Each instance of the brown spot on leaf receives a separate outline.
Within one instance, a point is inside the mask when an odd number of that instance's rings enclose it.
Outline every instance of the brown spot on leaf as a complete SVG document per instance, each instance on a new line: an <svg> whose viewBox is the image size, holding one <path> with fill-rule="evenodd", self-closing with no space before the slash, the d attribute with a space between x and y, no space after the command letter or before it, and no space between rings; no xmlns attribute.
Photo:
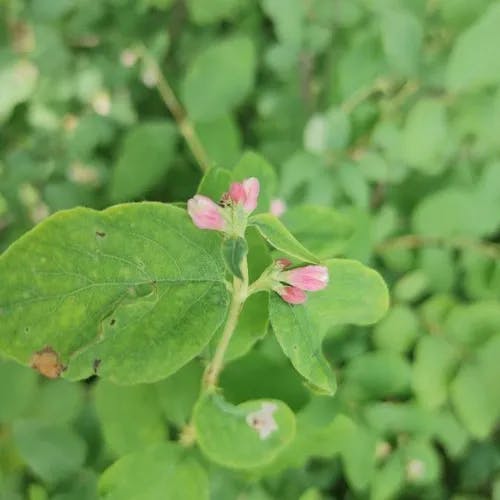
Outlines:
<svg viewBox="0 0 500 500"><path fill-rule="evenodd" d="M30 363L31 367L43 375L49 378L58 378L65 369L65 368L61 362L59 356L52 347L47 346L33 354Z"/></svg>
<svg viewBox="0 0 500 500"><path fill-rule="evenodd" d="M106 233L101 231L96 231L96 236L101 237L99 238L104 238L106 235Z"/></svg>

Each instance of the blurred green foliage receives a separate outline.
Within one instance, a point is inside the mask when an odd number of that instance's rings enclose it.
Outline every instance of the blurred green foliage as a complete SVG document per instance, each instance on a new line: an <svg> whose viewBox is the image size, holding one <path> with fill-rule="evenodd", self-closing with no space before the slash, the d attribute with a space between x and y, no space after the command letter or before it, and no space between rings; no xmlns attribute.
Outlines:
<svg viewBox="0 0 500 500"><path fill-rule="evenodd" d="M123 0L0 0L0 251L52 212L80 205L102 208L117 202L139 200L184 201L195 192L202 173L184 138L196 135L207 164L233 169L245 150L255 150L274 166L278 182L262 198L280 197L289 206L281 220L309 248L323 257L344 256L375 266L390 284L393 304L389 313L375 328L326 325L325 356L337 373L339 388L334 398L312 395L298 379L272 337L266 336L248 353L266 325L251 333L251 316L243 326L251 340L237 346L221 381L227 397L236 405L250 398L282 398L297 414L297 436L272 463L243 473L178 457L179 450L166 443L145 449L148 445L177 436L193 410L202 365L196 360L168 379L154 384L120 387L96 380L81 384L41 380L32 371L7 360L0 361L0 499L92 500L96 498L99 478L102 498L161 498L192 499L369 499L413 498L467 500L500 499L500 449L497 441L500 412L500 77L500 2L491 0ZM170 479L158 464L166 457L178 464ZM168 90L178 97L187 114L169 100ZM212 194L223 184L214 180L203 188ZM250 152L241 161L257 161ZM141 480L128 483L136 472Z"/></svg>

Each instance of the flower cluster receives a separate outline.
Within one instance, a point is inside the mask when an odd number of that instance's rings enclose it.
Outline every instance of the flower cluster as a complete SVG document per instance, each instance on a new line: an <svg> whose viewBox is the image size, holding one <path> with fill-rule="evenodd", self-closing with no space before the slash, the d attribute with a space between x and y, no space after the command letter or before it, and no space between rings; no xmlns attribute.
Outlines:
<svg viewBox="0 0 500 500"><path fill-rule="evenodd" d="M260 186L258 179L252 177L239 182L233 182L228 191L222 197L220 204L203 195L198 194L189 200L187 206L188 212L197 228L220 231L233 236L244 237L248 216L257 208ZM307 293L321 290L327 286L329 277L327 268L319 265L309 265L291 269L292 263L287 259L278 259L263 275L258 281L259 285L255 290L274 290L287 302L291 304L303 304L307 299ZM280 200L280 206L274 207L275 211L282 213L285 209L284 203Z"/></svg>
<svg viewBox="0 0 500 500"><path fill-rule="evenodd" d="M256 209L257 205L260 188L259 182L257 178L250 178L241 182L236 182L232 183L228 192L224 194L221 201L221 205L219 205L209 198L203 195L198 194L189 200L187 206L188 212L196 226L202 229L214 230L235 234L242 236L248 215Z"/></svg>
<svg viewBox="0 0 500 500"><path fill-rule="evenodd" d="M328 270L325 266L315 265L309 265L292 269L288 269L292 263L287 259L280 259L275 262L275 268L277 272L273 273L273 290L277 292L286 302L293 304L302 304L307 300L307 296L306 292L312 292L322 290L327 286L329 278Z"/></svg>

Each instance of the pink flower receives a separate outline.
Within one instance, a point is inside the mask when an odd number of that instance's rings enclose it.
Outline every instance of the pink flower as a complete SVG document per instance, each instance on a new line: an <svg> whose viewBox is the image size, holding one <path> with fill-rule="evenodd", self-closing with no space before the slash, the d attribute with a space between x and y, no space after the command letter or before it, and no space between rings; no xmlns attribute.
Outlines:
<svg viewBox="0 0 500 500"><path fill-rule="evenodd" d="M201 229L219 230L220 231L224 230L226 224L222 214L222 210L217 204L207 197L199 194L188 200L187 206L188 212L196 226Z"/></svg>
<svg viewBox="0 0 500 500"><path fill-rule="evenodd" d="M329 277L327 268L323 266L313 265L310 265L298 268L282 273L280 279L289 284L302 290L309 291L316 291L324 289L327 286Z"/></svg>
<svg viewBox="0 0 500 500"><path fill-rule="evenodd" d="M281 199L273 199L272 201L271 199L270 211L274 216L279 217L283 215L286 211L287 207L285 202Z"/></svg>
<svg viewBox="0 0 500 500"><path fill-rule="evenodd" d="M283 298L283 300L291 304L303 304L307 300L307 296L305 292L297 287L289 286L282 286L276 290L279 295Z"/></svg>
<svg viewBox="0 0 500 500"><path fill-rule="evenodd" d="M259 180L253 177L243 181L242 183L236 182L232 183L229 190L229 196L232 201L243 205L244 210L248 213L252 212L257 206L258 199L260 188Z"/></svg>

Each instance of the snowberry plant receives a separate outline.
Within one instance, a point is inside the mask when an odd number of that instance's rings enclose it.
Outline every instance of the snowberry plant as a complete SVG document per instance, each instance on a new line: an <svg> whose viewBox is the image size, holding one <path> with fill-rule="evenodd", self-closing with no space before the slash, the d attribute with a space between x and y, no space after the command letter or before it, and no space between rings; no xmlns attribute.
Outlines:
<svg viewBox="0 0 500 500"><path fill-rule="evenodd" d="M348 323L364 325L378 321L388 308L388 294L384 282L376 272L356 261L338 258L320 258L300 243L281 220L270 212L274 186L265 164L250 157L235 170L212 169L204 177L197 192L185 205L150 202L122 204L98 211L82 207L56 213L19 239L0 258L0 351L23 364L31 366L47 377L80 380L95 375L119 384L149 383L169 377L197 356L205 364L200 393L188 422L173 443L163 443L150 452L152 457L175 461L182 454L192 454L177 467L189 468L175 477L203 476L206 460L231 468L248 469L271 463L296 437L295 413L283 402L276 399L251 400L235 406L225 398L218 382L226 360L236 358L251 349L257 340L271 331L290 363L313 392L332 397L336 388L334 371L322 352L322 340L332 326ZM113 464L102 477L101 488L108 492L117 486L119 475L133 469L133 458L126 457ZM334 228L314 226L315 218L302 222L326 238ZM192 498L205 498L198 490Z"/></svg>

